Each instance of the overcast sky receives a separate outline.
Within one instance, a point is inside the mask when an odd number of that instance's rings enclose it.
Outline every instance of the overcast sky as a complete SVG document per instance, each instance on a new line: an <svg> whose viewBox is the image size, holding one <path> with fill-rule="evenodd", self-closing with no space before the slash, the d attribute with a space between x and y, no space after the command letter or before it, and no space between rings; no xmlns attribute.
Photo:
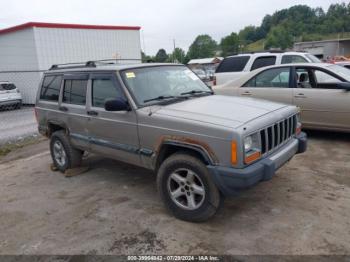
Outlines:
<svg viewBox="0 0 350 262"><path fill-rule="evenodd" d="M0 29L31 21L40 22L79 23L88 24L141 26L141 45L147 54L155 54L159 48L165 48L169 53L173 48L173 39L177 40L176 45L186 50L198 34L208 34L218 41L224 36L233 32L237 32L245 26L250 25L259 25L266 14L271 14L278 10L298 4L304 4L314 7L321 6L325 11L331 3L349 2L349 0L302 0L298 1L286 0L248 0L244 1L226 0L174 0L170 1L164 0L75 0L0 0Z"/></svg>

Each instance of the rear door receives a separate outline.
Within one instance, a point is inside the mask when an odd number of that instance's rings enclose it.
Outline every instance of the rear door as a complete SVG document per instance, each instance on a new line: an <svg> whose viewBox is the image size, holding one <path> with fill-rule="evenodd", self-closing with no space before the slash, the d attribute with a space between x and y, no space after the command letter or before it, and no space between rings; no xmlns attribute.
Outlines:
<svg viewBox="0 0 350 262"><path fill-rule="evenodd" d="M105 101L109 99L114 99L118 97L127 100L123 92L119 82L116 77L115 72L111 73L98 73L90 74L90 78L88 92L88 108L87 115L89 119L88 124L88 132L92 151L102 154L107 155L120 160L135 164L140 164L139 147L139 143L137 129L137 120L135 111L115 111L117 112L106 111L104 108Z"/></svg>
<svg viewBox="0 0 350 262"><path fill-rule="evenodd" d="M63 87L61 93L61 101L59 105L59 109L62 113L61 120L65 122L66 125L69 129L71 140L74 145L82 149L88 149L89 145L88 138L87 125L88 117L86 114L86 100L87 90L88 74L78 74L67 74L63 76Z"/></svg>
<svg viewBox="0 0 350 262"><path fill-rule="evenodd" d="M337 88L336 84L343 81L338 76L327 70L316 67L305 67L301 66L296 68L297 80L293 89L293 103L301 108L301 113L302 121L305 126L327 128L350 130L350 92Z"/></svg>
<svg viewBox="0 0 350 262"><path fill-rule="evenodd" d="M291 81L291 67L281 67L279 68L273 68L265 70L260 73L245 83L238 91L240 96L259 98L288 104L292 104L293 100L293 92L290 87Z"/></svg>

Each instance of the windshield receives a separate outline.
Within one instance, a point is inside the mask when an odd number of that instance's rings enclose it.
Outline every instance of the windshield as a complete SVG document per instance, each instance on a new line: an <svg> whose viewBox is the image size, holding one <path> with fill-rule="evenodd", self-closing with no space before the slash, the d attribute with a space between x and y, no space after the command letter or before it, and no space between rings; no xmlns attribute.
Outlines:
<svg viewBox="0 0 350 262"><path fill-rule="evenodd" d="M315 56L311 54L305 54L306 57L313 63L321 63L321 60L319 59Z"/></svg>
<svg viewBox="0 0 350 262"><path fill-rule="evenodd" d="M137 104L143 106L158 102L156 98L172 98L182 96L186 93L202 93L211 92L208 86L201 81L199 77L185 66L157 66L153 67L148 67L131 69L125 70L121 72L122 79L136 100Z"/></svg>
<svg viewBox="0 0 350 262"><path fill-rule="evenodd" d="M337 65L332 64L328 66L328 68L338 75L343 78L347 81L350 82L350 70L344 67Z"/></svg>

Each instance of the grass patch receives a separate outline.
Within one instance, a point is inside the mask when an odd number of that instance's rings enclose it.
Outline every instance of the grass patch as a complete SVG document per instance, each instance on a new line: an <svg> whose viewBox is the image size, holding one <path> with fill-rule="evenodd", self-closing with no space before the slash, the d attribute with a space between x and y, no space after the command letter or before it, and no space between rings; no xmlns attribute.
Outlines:
<svg viewBox="0 0 350 262"><path fill-rule="evenodd" d="M245 48L246 51L251 52L263 51L264 49L264 45L265 39L260 39L262 40L259 40L250 44L248 44Z"/></svg>
<svg viewBox="0 0 350 262"><path fill-rule="evenodd" d="M41 136L37 135L28 137L15 141L6 143L2 145L0 145L0 159L8 154L13 151L24 147L30 145L35 144L39 142L44 140L45 138Z"/></svg>

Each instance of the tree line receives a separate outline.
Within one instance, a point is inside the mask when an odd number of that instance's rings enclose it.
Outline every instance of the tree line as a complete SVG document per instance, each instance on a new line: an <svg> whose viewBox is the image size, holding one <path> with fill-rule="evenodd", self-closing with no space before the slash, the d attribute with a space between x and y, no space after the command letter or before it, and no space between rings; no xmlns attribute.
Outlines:
<svg viewBox="0 0 350 262"><path fill-rule="evenodd" d="M190 59L204 58L218 56L226 56L245 51L248 45L259 40L264 40L264 49L277 48L284 50L292 47L295 41L309 41L322 39L322 35L334 33L350 32L350 3L331 4L326 13L321 7L313 8L306 5L296 5L289 8L280 10L271 15L266 15L259 26L254 26L250 25L245 27L237 33L233 31L230 35L224 36L218 44L211 36L206 34L202 35L198 35L190 46L187 54L182 48L175 48L173 52L168 55L164 48L159 49L156 55L152 57L142 53L142 60L145 62L149 61L156 62L172 62L187 63Z"/></svg>

